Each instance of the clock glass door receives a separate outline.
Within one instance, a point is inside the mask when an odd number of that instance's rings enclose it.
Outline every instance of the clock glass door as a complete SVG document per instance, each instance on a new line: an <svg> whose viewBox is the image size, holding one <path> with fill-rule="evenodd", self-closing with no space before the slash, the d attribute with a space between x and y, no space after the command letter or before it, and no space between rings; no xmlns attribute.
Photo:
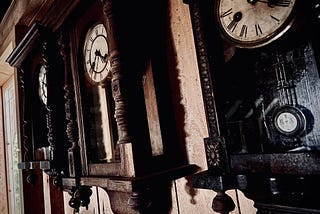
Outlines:
<svg viewBox="0 0 320 214"><path fill-rule="evenodd" d="M317 32L312 30L313 26L317 24L311 14L302 19L299 15L307 12L308 5L304 7L300 6L292 26L286 25L289 29L284 35L282 31L275 30L262 20L250 19L251 30L249 30L249 21L243 18L249 13L254 13L255 7L267 14L262 14L258 16L268 16L271 20L276 21L275 17L287 17L293 9L288 9L297 3L293 1L275 1L275 5L270 5L273 1L247 3L230 5L227 1L221 0L217 10L220 15L221 33L225 32L239 45L231 45L229 39L224 40L224 61L221 65L223 72L216 68L214 72L217 102L219 110L224 113L219 115L224 122L226 139L231 153L277 153L316 150L320 148L319 130L320 112L318 107L320 87L318 61L318 43L315 38ZM264 39L263 35L271 36L275 32L277 39L271 39L267 42L263 42L253 48L246 40L256 43L256 39ZM262 23L258 27L254 27L254 23ZM239 20L237 23L231 26L231 22ZM247 44L246 49L242 44Z"/></svg>
<svg viewBox="0 0 320 214"><path fill-rule="evenodd" d="M117 133L113 130L116 130L116 125L112 114L114 107L114 101L112 100L111 89L111 82L107 81L104 85L95 86L88 84L86 90L85 101L88 105L84 117L84 121L86 136L86 140L88 144L89 148L87 151L90 161L94 163L106 162L115 161L115 147L114 149L117 137Z"/></svg>
<svg viewBox="0 0 320 214"><path fill-rule="evenodd" d="M116 126L114 118L114 101L112 97L111 84L111 67L109 57L108 41L106 29L102 23L98 23L91 26L88 30L86 34L83 49L84 74L82 75L85 87L81 94L85 95L81 97L86 104L85 111L83 115L87 148L87 153L91 163L111 162L116 160L115 147L117 136Z"/></svg>
<svg viewBox="0 0 320 214"><path fill-rule="evenodd" d="M320 120L320 113L318 110L320 84L318 69L316 65L313 48L311 44L302 42L289 49L284 49L278 52L266 49L260 52L240 50L226 65L226 72L221 75L221 84L218 84L221 91L223 91L224 97L221 96L220 108L225 109L224 114L225 124L227 128L226 137L232 145L230 147L235 153L260 152L266 153L273 152L281 152L301 150L306 150L319 147L319 126L314 122ZM280 55L282 60L277 60ZM237 55L241 53L245 55Z"/></svg>

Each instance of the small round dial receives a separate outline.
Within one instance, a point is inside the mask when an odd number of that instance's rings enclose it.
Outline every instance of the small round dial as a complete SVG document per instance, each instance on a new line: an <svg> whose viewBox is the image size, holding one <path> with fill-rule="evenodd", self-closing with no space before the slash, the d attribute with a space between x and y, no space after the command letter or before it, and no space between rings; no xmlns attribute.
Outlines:
<svg viewBox="0 0 320 214"><path fill-rule="evenodd" d="M296 128L297 130L298 124L298 120L296 116L293 113L289 112L281 112L276 119L277 128L283 132L288 133L293 132Z"/></svg>
<svg viewBox="0 0 320 214"><path fill-rule="evenodd" d="M109 50L108 46L107 33L105 28L103 24L97 24L88 30L86 35L83 53L85 66L86 76L94 83L98 83L103 82L108 75L111 68L109 57Z"/></svg>
<svg viewBox="0 0 320 214"><path fill-rule="evenodd" d="M237 46L247 48L252 48L262 46L271 42L281 36L290 26L293 19L294 10L293 10L297 0L216 0L216 15L219 25L224 36Z"/></svg>
<svg viewBox="0 0 320 214"><path fill-rule="evenodd" d="M40 99L46 106L47 104L47 71L45 67L43 66L40 67L39 76L39 87L38 91Z"/></svg>
<svg viewBox="0 0 320 214"><path fill-rule="evenodd" d="M307 124L305 115L304 114L300 109L294 106L286 105L277 109L274 118L274 123L276 130L282 134L290 137L293 136L297 136L301 135L305 130L306 132L306 124Z"/></svg>

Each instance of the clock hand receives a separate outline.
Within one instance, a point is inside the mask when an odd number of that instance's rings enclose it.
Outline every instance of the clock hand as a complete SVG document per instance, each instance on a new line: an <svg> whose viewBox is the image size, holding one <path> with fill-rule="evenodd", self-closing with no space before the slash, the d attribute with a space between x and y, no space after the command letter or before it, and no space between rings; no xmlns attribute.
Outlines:
<svg viewBox="0 0 320 214"><path fill-rule="evenodd" d="M101 54L100 50L96 49L95 54L95 56L101 56Z"/></svg>
<svg viewBox="0 0 320 214"><path fill-rule="evenodd" d="M95 55L95 56L99 57L104 64L107 60L108 54L107 53L103 55L105 56L102 56L101 51L97 49L96 48Z"/></svg>
<svg viewBox="0 0 320 214"><path fill-rule="evenodd" d="M288 7L291 2L291 0L246 0L249 2L247 3L255 4L256 2L267 3L269 7L281 6L282 7Z"/></svg>
<svg viewBox="0 0 320 214"><path fill-rule="evenodd" d="M95 57L95 61L94 62L98 61L97 62L97 63L94 63L94 71L97 72L98 70L99 65L98 67L98 65L99 61L98 63L99 58L99 57L97 54ZM100 54L100 51L99 52Z"/></svg>
<svg viewBox="0 0 320 214"><path fill-rule="evenodd" d="M291 0L268 0L268 6L270 7L277 6L288 7L291 2Z"/></svg>
<svg viewBox="0 0 320 214"><path fill-rule="evenodd" d="M105 63L107 60L108 56L107 52L106 54L103 55L105 56L100 56L101 60Z"/></svg>
<svg viewBox="0 0 320 214"><path fill-rule="evenodd" d="M91 69L94 70L95 68L95 66L96 62L95 64L96 58L96 56L94 62L92 62Z"/></svg>
<svg viewBox="0 0 320 214"><path fill-rule="evenodd" d="M108 54L107 53L103 55L105 56L100 55L102 56L99 56L102 62L105 63L106 63L106 62L108 58Z"/></svg>
<svg viewBox="0 0 320 214"><path fill-rule="evenodd" d="M233 32L235 29L238 23L242 18L242 14L239 10L239 12L236 12L233 17L232 21L229 23L227 27L228 29L229 30Z"/></svg>

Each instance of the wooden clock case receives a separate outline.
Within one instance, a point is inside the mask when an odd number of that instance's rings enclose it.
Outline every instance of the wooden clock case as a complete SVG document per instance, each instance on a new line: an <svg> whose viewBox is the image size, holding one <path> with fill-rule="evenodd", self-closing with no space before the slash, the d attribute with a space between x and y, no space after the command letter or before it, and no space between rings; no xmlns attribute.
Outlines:
<svg viewBox="0 0 320 214"><path fill-rule="evenodd" d="M61 173L66 173L68 169L65 165L67 156L57 159L55 157L58 153L65 150L68 146L59 142L64 142L66 138L64 131L65 127L60 125L60 118L65 117L63 101L63 77L63 73L59 72L62 66L62 60L57 61L58 51L58 45L51 41L55 39L53 34L38 23L35 23L28 32L7 60L10 64L19 68L18 84L19 88L19 107L21 138L24 150L23 152L25 162L21 163L20 167L24 169L29 169L40 168L47 171L48 174L57 175ZM46 105L42 101L39 93L40 85L39 74L42 66L47 70L47 81L48 99ZM50 95L55 93L57 96ZM63 119L62 123L66 122Z"/></svg>
<svg viewBox="0 0 320 214"><path fill-rule="evenodd" d="M167 64L166 43L167 4L161 1L152 2L146 1L137 2L117 1L67 1L52 5L45 5L38 14L37 22L33 24L7 61L13 66L19 67L20 85L19 97L21 116L21 129L27 156L21 165L22 169L29 170L37 160L31 155L29 159L29 153L34 154L38 139L34 139L33 143L29 142L33 133L28 131L37 127L31 121L38 116L30 111L32 104L35 110L40 104L28 102L32 88L37 84L31 81L33 68L28 67L42 60L48 69L48 104L47 111L54 115L55 120L48 118L47 121L54 121L55 126L48 130L49 146L54 146L56 154L49 157L48 162L39 162L52 164L46 168L39 167L47 172L53 171L58 173L48 173L55 178L56 185L61 189L70 193L71 197L69 205L78 211L80 206L88 206L91 194L90 186L98 186L104 188L108 194L113 212L120 213L168 212L171 205L169 200L162 200L171 198L170 181L196 172L197 166L188 164L181 146L173 109L174 105L169 72L170 68ZM108 81L103 82L103 86L108 96L99 98L110 104L108 110L92 103L92 96L99 85L90 85L85 78L83 55L84 40L87 30L97 23L102 23L107 30L110 62L112 67ZM109 132L113 135L114 156L108 160L99 160L97 152L98 138L92 135L91 116L93 109L104 112L109 115L109 123L114 124ZM45 47L49 56L41 55L39 41L50 42L51 46ZM51 133L57 133L54 143L50 142ZM35 56L33 50L37 50ZM51 104L57 108L51 108ZM150 20L153 24L149 25Z"/></svg>
<svg viewBox="0 0 320 214"><path fill-rule="evenodd" d="M18 138L21 143L21 151L23 162L19 163L18 167L24 170L22 174L25 180L23 188L26 195L31 192L35 193L32 198L25 196L25 210L33 210L33 206L38 206L44 200L41 192L32 190L35 189L42 190L43 171L50 176L50 189L54 200L60 201L64 198L57 187L61 187L61 176L68 176L68 164L66 151L69 146L66 142L65 125L65 119L63 82L64 73L62 72L63 64L59 56L59 49L54 34L37 22L32 25L28 32L26 28L18 27L17 31L27 32L6 61L12 66L17 67L18 102L19 128ZM39 93L41 81L39 76L41 68L45 68L47 83L45 83L48 97L46 103L42 102L41 97ZM61 210L61 207L57 206L57 210Z"/></svg>

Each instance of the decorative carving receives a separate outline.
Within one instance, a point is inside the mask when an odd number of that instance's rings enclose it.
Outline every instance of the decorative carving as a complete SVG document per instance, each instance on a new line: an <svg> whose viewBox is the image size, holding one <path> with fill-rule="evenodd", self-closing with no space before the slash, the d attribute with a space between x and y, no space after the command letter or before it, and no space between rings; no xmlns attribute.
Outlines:
<svg viewBox="0 0 320 214"><path fill-rule="evenodd" d="M225 152L225 143L223 139L224 138L220 136L220 132L216 114L216 109L210 71L210 66L208 56L207 49L204 37L204 32L201 21L200 12L200 8L199 1L193 1L190 4L190 9L191 17L194 33L195 42L197 53L198 62L201 85L203 93L203 100L205 105L205 109L208 127L209 134L209 138L205 139L205 145L207 158L207 162L210 169L215 170L219 172L222 171L227 170L227 160Z"/></svg>
<svg viewBox="0 0 320 214"><path fill-rule="evenodd" d="M117 124L118 134L119 138L118 143L131 143L131 136L129 132L128 123L128 105L126 97L126 92L124 91L125 87L121 87L125 84L123 75L121 73L121 68L120 55L116 38L116 29L114 23L114 15L112 9L112 0L103 0L103 11L105 19L105 27L106 27L109 39L110 56L112 79L112 93L115 103L115 116Z"/></svg>
<svg viewBox="0 0 320 214"><path fill-rule="evenodd" d="M203 27L200 12L200 1L194 0L196 1L188 1L191 15L192 27L193 27L195 43L197 54L199 72L204 103L207 121L209 136L209 138L204 139L208 167L210 171L212 170L216 174L215 178L219 180L219 174L228 171L228 161L226 151L226 147L224 139L221 135L219 128L218 119L216 113L216 108L212 84L212 77L210 71L211 71ZM235 206L231 198L225 194L224 190L219 191L215 190L218 192L212 203L212 209L217 212L222 213L228 213L233 210ZM195 178L195 180L205 182L205 180ZM217 186L222 185L222 181L220 179Z"/></svg>
<svg viewBox="0 0 320 214"><path fill-rule="evenodd" d="M221 138L216 138L215 140L211 138L206 138L205 141L205 147L206 155L208 166L210 169L221 168L221 158L220 154L221 150L221 145L222 141L218 139L220 139Z"/></svg>
<svg viewBox="0 0 320 214"><path fill-rule="evenodd" d="M212 205L212 209L216 212L224 214L226 214L234 210L235 206L235 205L232 199L229 195L225 194L225 192L219 191L213 200Z"/></svg>
<svg viewBox="0 0 320 214"><path fill-rule="evenodd" d="M88 208L88 206L90 202L90 196L92 195L92 191L90 187L86 186L81 186L74 188L71 192L72 198L69 201L69 206L73 208L76 213L80 212L79 211L80 206L82 206Z"/></svg>
<svg viewBox="0 0 320 214"><path fill-rule="evenodd" d="M29 138L27 132L27 128L29 125L28 120L27 122L25 111L26 113L26 104L25 87L25 83L24 78L25 73L23 69L20 68L18 73L18 77L19 81L18 84L20 100L22 101L20 110L22 111L20 125L21 123L21 128L22 144L24 148L24 160L26 161L30 161L34 160L34 158L31 151L32 151L32 146Z"/></svg>
<svg viewBox="0 0 320 214"><path fill-rule="evenodd" d="M150 198L147 194L146 192L133 192L129 199L128 200L128 206L132 209L137 211L142 212L148 208L151 204Z"/></svg>
<svg viewBox="0 0 320 214"><path fill-rule="evenodd" d="M203 98L205 106L206 115L207 119L209 135L212 137L220 137L220 131L219 131L217 119L215 114L216 110L213 92L211 76L210 75L210 67L207 52L207 48L204 41L204 37L199 9L199 1L194 1L190 5L190 10L192 23L194 34L196 48L197 52L197 56L199 68L201 84L203 92Z"/></svg>
<svg viewBox="0 0 320 214"><path fill-rule="evenodd" d="M46 107L47 111L46 116L46 123L48 131L47 135L47 139L49 144L49 160L53 160L55 159L56 141L55 143L53 124L53 109L52 102L48 99ZM42 56L43 64L47 72L47 75L50 76L52 75L52 69L51 65L52 63L50 57L51 47L49 47L52 45L47 43L49 42L44 41L42 46L43 50ZM48 87L48 94L52 88L53 87Z"/></svg>
<svg viewBox="0 0 320 214"><path fill-rule="evenodd" d="M71 76L69 60L69 55L70 49L68 45L68 37L60 33L58 39L58 43L60 46L60 53L63 59L64 64L65 78L64 88L65 94L64 93L65 103L65 110L67 125L66 134L67 132L67 139L71 146L68 150L69 168L69 174L71 177L75 177L81 172L80 167L81 169L80 162L80 149L78 143L79 138L78 137L79 133L78 132L78 126L76 118L76 110L74 97L75 97L73 84Z"/></svg>

